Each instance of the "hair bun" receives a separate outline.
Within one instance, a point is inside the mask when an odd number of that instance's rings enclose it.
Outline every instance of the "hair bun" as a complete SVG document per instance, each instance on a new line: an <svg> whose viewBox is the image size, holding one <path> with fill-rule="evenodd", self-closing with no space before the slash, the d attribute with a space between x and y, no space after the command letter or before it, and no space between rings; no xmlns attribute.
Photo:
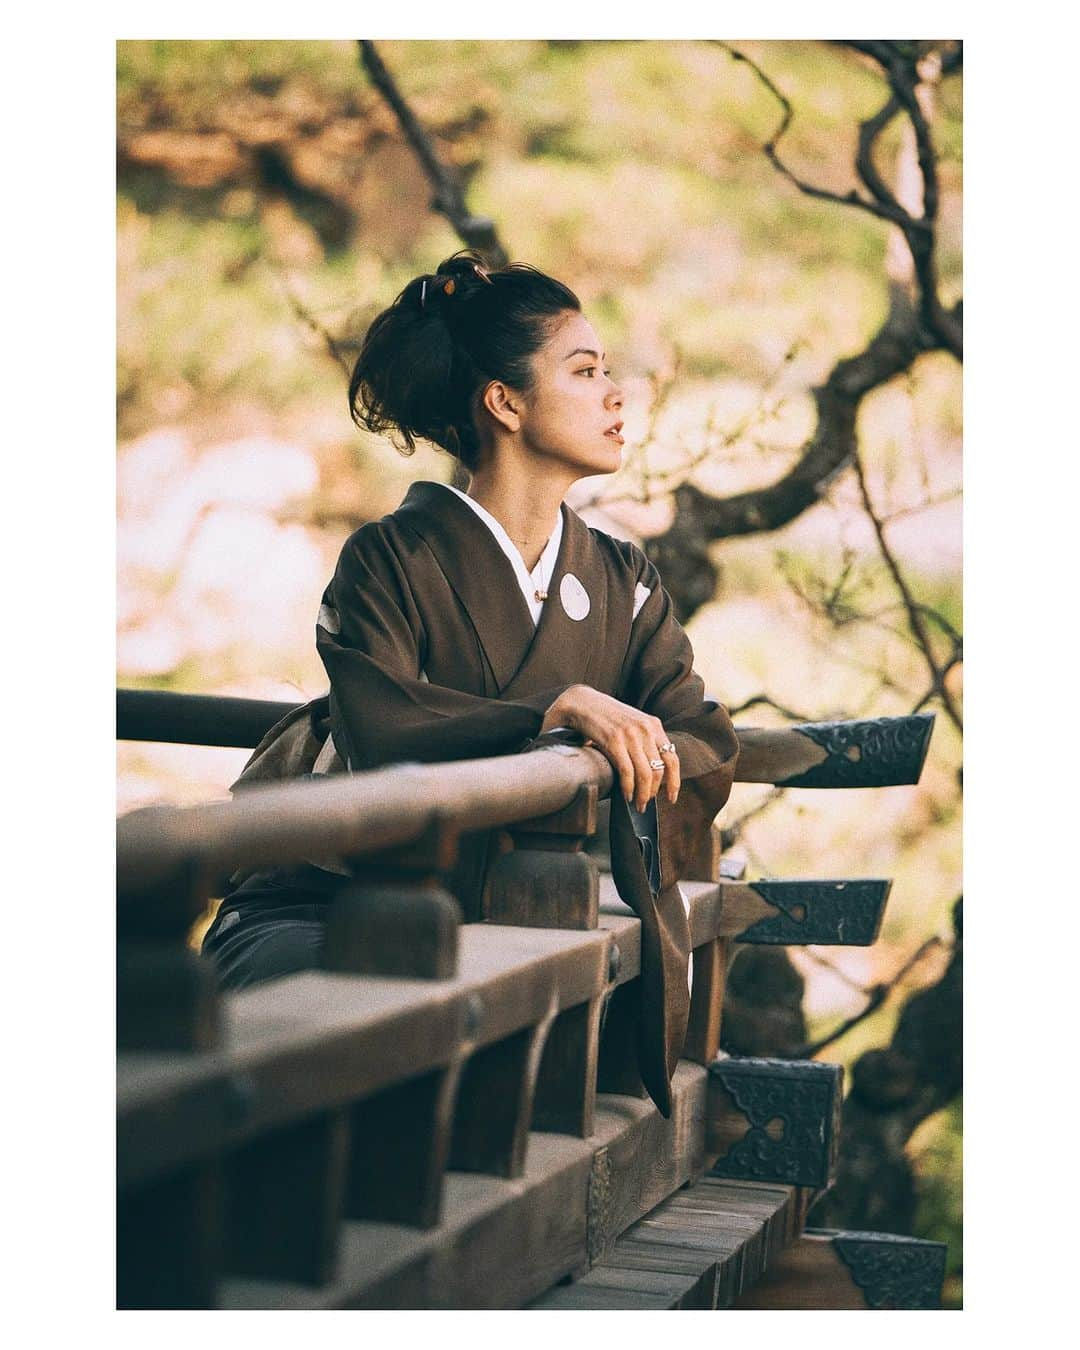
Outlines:
<svg viewBox="0 0 1080 1350"><path fill-rule="evenodd" d="M412 279L388 308L376 316L366 334L349 382L349 407L354 420L369 431L398 433L404 450L412 451L417 438L428 440L454 454L468 469L476 469L481 446L477 397L487 383L496 379L519 390L532 387L532 358L545 341L552 324L567 311L580 311L580 301L567 287L526 264L509 264L490 275L481 253L465 249L441 262L434 272Z"/></svg>

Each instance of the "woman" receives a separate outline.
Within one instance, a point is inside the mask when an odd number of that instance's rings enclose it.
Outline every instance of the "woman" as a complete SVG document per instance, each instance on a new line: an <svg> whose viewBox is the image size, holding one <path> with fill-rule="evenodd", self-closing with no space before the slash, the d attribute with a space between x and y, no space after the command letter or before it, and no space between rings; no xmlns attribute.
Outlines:
<svg viewBox="0 0 1080 1350"><path fill-rule="evenodd" d="M433 482L416 482L396 512L360 527L346 543L321 605L315 634L331 691L275 727L254 754L237 786L298 773L362 770L400 761L437 761L498 755L534 748L567 728L604 752L615 770L610 831L613 875L620 893L642 919L641 1077L665 1115L670 1108L669 1084L686 1027L689 932L676 882L686 857L729 794L738 746L727 712L704 697L689 645L655 569L638 548L587 526L562 500L571 484L585 476L614 472L621 463L622 393L605 367L601 343L570 289L520 263L487 273L474 253L461 253L409 284L370 327L350 382L350 408L358 424L399 435L409 451L420 437L449 450L471 475L468 493ZM340 863L258 873L226 898L203 944L233 988L320 964L328 900L344 880ZM467 918L478 918L486 851L482 841L464 852L453 883Z"/></svg>

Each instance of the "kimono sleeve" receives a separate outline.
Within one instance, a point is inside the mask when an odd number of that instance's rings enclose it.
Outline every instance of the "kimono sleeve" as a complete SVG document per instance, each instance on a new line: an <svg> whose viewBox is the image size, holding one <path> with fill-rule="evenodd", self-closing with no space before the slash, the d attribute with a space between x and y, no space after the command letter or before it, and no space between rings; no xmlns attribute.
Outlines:
<svg viewBox="0 0 1080 1350"><path fill-rule="evenodd" d="M324 595L317 625L317 647L330 681L330 724L335 743L348 768L358 771L400 761L434 762L497 755L521 749L538 734L546 711L563 687L503 701L433 684L422 676L425 654L424 614L405 567L384 525L378 521L358 530L345 544L333 578Z"/></svg>
<svg viewBox="0 0 1080 1350"><path fill-rule="evenodd" d="M620 694L622 700L660 718L680 757L681 787L677 804L669 803L661 790L656 799L661 890L676 882L696 850L703 833L730 795L738 752L738 742L728 713L719 703L706 697L702 680L693 668L693 652L689 639L676 618L672 599L663 587L657 570L638 550L634 550L639 569L636 586L650 591L633 623Z"/></svg>

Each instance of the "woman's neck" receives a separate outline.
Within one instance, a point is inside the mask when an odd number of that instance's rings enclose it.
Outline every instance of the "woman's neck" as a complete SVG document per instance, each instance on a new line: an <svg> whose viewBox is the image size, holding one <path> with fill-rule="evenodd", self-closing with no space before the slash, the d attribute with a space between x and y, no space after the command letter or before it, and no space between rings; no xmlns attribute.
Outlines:
<svg viewBox="0 0 1080 1350"><path fill-rule="evenodd" d="M556 525L562 501L569 484L560 477L516 472L512 466L486 467L473 474L467 493L497 519L519 551L529 572L535 567Z"/></svg>

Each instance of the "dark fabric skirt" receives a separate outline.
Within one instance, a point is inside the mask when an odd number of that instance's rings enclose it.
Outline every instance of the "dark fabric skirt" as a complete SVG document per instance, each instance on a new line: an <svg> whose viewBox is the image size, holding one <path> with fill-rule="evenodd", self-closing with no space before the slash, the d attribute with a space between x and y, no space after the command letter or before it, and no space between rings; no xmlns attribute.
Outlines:
<svg viewBox="0 0 1080 1350"><path fill-rule="evenodd" d="M322 967L327 919L332 898L349 879L312 866L268 869L255 873L225 897L203 941L201 952L215 963L223 988L237 990L289 974Z"/></svg>

